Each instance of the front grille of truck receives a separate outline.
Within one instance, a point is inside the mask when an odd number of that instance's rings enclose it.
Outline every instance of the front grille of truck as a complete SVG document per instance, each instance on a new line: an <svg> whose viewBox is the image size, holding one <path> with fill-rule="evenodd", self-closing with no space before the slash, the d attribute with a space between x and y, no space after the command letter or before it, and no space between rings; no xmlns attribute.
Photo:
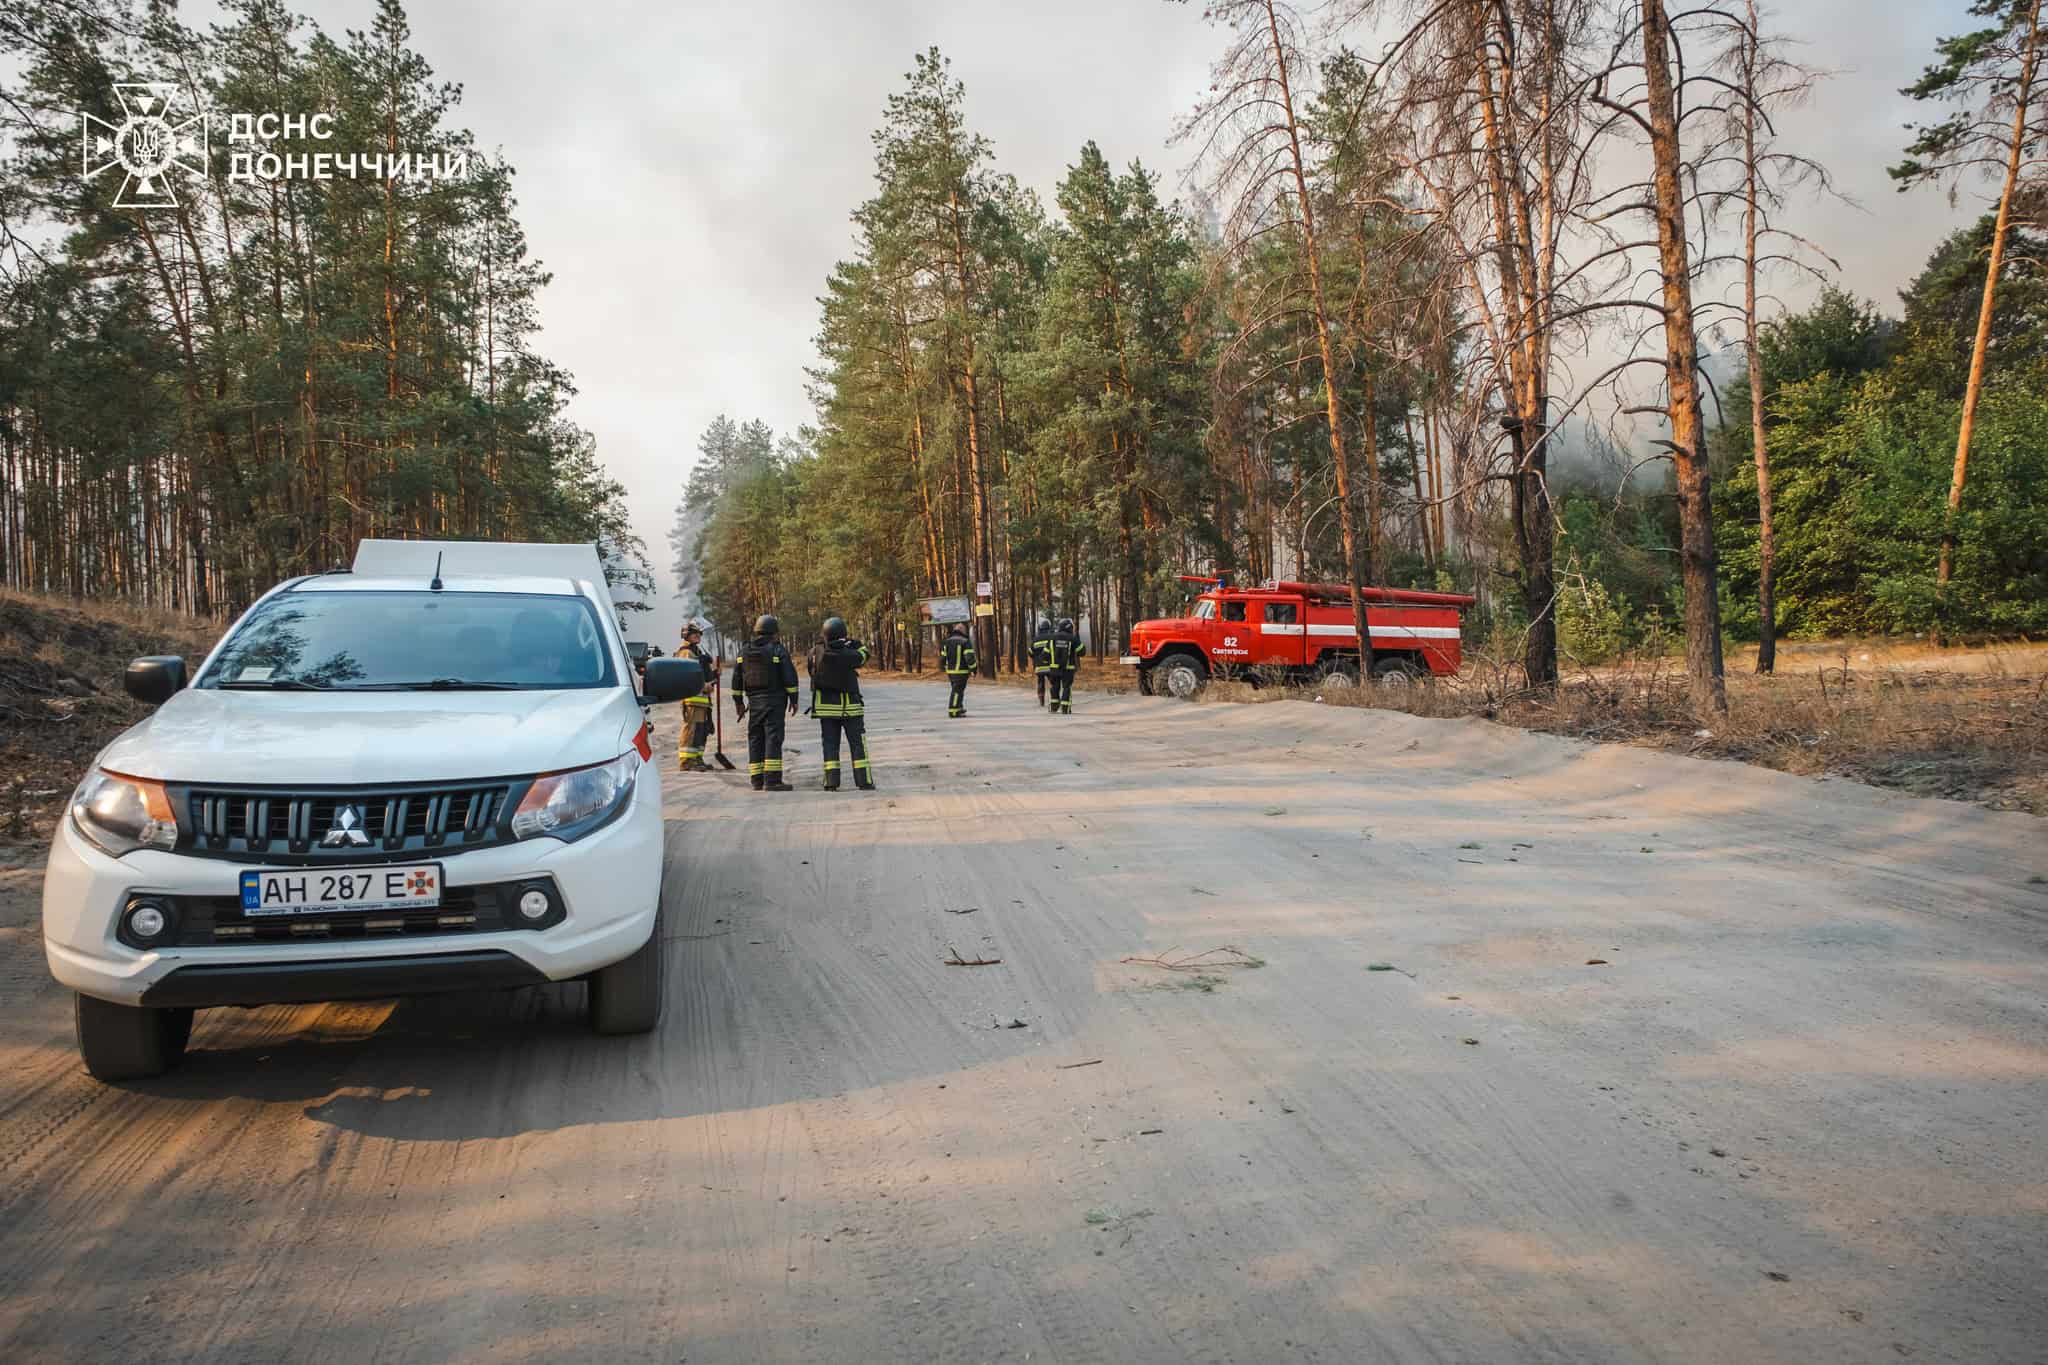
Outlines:
<svg viewBox="0 0 2048 1365"><path fill-rule="evenodd" d="M245 915L238 896L154 896L149 898L170 907L177 925L167 945L194 946L297 943L313 941L460 936L503 931L537 931L552 927L564 918L561 895L550 878L542 877L510 882L448 887L441 905L430 909L295 915ZM514 911L517 899L526 890L538 887L548 890L555 908L539 922L527 922Z"/></svg>
<svg viewBox="0 0 2048 1365"><path fill-rule="evenodd" d="M180 851L194 855L266 863L374 863L492 846L511 841L510 816L525 791L525 781L502 781L460 786L426 785L400 788L301 790L282 788L240 788L192 787L172 794L181 817ZM345 825L360 831L366 843L343 837L328 843L329 834Z"/></svg>

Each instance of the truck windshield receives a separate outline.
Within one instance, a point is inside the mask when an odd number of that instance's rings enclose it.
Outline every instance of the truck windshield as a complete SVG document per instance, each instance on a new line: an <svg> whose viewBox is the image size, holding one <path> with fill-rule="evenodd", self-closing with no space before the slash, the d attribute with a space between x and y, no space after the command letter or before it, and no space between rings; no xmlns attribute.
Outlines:
<svg viewBox="0 0 2048 1365"><path fill-rule="evenodd" d="M1215 612L1215 604L1213 600L1205 599L1198 602L1194 614L1194 619L1204 620L1211 619Z"/></svg>
<svg viewBox="0 0 2048 1365"><path fill-rule="evenodd" d="M603 632L592 605L578 596L504 593L339 590L279 593L253 611L195 685L202 688L300 690L536 690L597 688L614 685L615 674Z"/></svg>

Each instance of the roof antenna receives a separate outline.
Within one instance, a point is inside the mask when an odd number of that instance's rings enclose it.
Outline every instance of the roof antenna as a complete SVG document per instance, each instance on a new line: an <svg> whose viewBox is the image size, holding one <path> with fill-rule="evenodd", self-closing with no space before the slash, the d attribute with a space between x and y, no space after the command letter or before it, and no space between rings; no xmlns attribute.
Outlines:
<svg viewBox="0 0 2048 1365"><path fill-rule="evenodd" d="M441 567L445 551L437 552L437 559L433 577L430 583L430 591L438 592L443 590L444 585L441 576Z"/></svg>

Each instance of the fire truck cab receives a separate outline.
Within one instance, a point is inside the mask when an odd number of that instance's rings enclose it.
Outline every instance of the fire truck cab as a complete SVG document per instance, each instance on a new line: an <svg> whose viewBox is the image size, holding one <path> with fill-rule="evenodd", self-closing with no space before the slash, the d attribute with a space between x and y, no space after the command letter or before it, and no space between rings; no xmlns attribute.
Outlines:
<svg viewBox="0 0 2048 1365"><path fill-rule="evenodd" d="M1474 600L1470 595L1374 587L1364 589L1369 640L1362 660L1348 585L1279 581L1256 587L1231 587L1225 579L1183 575L1183 580L1208 587L1195 598L1186 617L1138 621L1131 630L1130 652L1120 662L1135 668L1141 693L1192 697L1213 677L1337 687L1355 685L1363 676L1385 685L1407 685L1433 675L1455 675L1461 667L1461 616Z"/></svg>

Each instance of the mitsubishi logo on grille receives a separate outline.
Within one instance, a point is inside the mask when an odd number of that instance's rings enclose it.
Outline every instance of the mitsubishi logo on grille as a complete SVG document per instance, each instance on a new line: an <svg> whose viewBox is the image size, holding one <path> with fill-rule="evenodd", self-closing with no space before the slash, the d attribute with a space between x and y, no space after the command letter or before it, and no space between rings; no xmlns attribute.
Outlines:
<svg viewBox="0 0 2048 1365"><path fill-rule="evenodd" d="M332 826L321 840L322 847L367 847L371 841L365 830L361 828L364 818L364 807L357 805L343 805L338 808Z"/></svg>

